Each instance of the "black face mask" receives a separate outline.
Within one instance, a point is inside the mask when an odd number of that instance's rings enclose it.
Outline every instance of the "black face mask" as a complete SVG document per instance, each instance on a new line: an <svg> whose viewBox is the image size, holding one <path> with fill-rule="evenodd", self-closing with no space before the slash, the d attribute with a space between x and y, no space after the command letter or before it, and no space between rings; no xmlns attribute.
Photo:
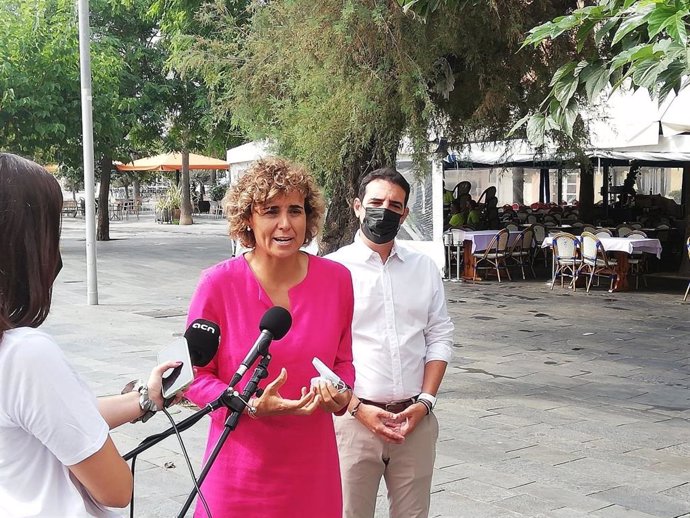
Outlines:
<svg viewBox="0 0 690 518"><path fill-rule="evenodd" d="M396 236L398 232L402 215L385 208L365 207L365 213L364 220L361 224L361 228L364 235L371 241L377 244L383 244L392 241Z"/></svg>

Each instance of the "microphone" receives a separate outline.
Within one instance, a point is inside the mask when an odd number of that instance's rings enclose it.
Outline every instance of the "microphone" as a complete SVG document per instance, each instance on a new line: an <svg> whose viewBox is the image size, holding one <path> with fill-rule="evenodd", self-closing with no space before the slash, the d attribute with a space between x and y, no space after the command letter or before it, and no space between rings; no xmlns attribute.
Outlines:
<svg viewBox="0 0 690 518"><path fill-rule="evenodd" d="M286 309L279 306L274 306L267 310L260 321L259 328L261 333L233 376L229 386L233 387L241 379L244 374L260 356L264 356L268 354L268 350L272 340L281 340L289 330L292 323L292 319L291 315Z"/></svg>
<svg viewBox="0 0 690 518"><path fill-rule="evenodd" d="M220 336L220 328L216 323L203 319L195 319L189 326L184 334L189 352L191 361L193 366L204 367L215 357L219 346Z"/></svg>

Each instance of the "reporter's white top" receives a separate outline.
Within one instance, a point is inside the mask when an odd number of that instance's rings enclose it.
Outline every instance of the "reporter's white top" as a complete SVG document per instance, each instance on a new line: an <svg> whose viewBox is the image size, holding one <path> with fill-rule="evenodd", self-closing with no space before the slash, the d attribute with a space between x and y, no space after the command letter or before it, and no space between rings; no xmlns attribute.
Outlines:
<svg viewBox="0 0 690 518"><path fill-rule="evenodd" d="M431 258L395 242L391 254L384 265L380 257L363 242L358 231L353 243L331 254L326 257L345 265L352 273L355 301L352 330L353 340L353 357L356 374L354 392L358 397L379 402L390 402L409 398L421 393L425 363L434 360L449 361L451 357L454 327L447 313L445 293L439 270Z"/></svg>
<svg viewBox="0 0 690 518"><path fill-rule="evenodd" d="M0 342L0 516L5 517L109 517L118 515L96 503L81 484L73 477L67 467L79 463L100 450L108 436L108 426L97 410L96 398L67 362L61 350L49 335L32 328L18 328L6 332Z"/></svg>

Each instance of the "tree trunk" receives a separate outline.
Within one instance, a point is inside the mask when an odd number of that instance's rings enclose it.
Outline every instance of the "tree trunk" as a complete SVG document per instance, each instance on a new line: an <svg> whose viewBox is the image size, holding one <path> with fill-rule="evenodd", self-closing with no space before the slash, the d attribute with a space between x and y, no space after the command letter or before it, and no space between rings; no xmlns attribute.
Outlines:
<svg viewBox="0 0 690 518"><path fill-rule="evenodd" d="M107 156L103 156L100 162L100 185L98 201L98 208L96 238L97 241L109 241L109 192L112 164L112 159Z"/></svg>
<svg viewBox="0 0 690 518"><path fill-rule="evenodd" d="M590 164L585 166L581 166L580 175L579 198L579 218L581 222L593 224L594 200L594 171L593 166Z"/></svg>
<svg viewBox="0 0 690 518"><path fill-rule="evenodd" d="M352 243L355 234L359 227L359 223L354 213L352 204L357 195L360 179L366 174L385 165L380 157L372 157L375 153L373 144L369 152L352 161L350 166L345 166L341 172L333 176L331 195L319 249L320 255L326 255Z"/></svg>
<svg viewBox="0 0 690 518"><path fill-rule="evenodd" d="M182 153L182 203L180 208L181 210L179 224L182 225L189 225L193 224L192 215L192 208L190 190L189 158L189 151L183 148Z"/></svg>
<svg viewBox="0 0 690 518"><path fill-rule="evenodd" d="M140 181L136 177L133 181L133 191L134 199L136 200L141 198Z"/></svg>
<svg viewBox="0 0 690 518"><path fill-rule="evenodd" d="M212 186L217 184L217 171L215 170L211 170L211 177L210 182Z"/></svg>

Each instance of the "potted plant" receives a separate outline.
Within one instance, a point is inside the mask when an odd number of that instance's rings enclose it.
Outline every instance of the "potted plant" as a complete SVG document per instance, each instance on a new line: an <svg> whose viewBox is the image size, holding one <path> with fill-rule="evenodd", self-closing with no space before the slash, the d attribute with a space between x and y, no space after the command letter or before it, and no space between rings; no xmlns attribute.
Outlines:
<svg viewBox="0 0 690 518"><path fill-rule="evenodd" d="M181 186L171 185L162 197L158 201L156 204L156 208L161 213L161 222L174 223L179 222L180 214L180 209L182 201Z"/></svg>
<svg viewBox="0 0 690 518"><path fill-rule="evenodd" d="M179 223L180 215L181 211L182 197L182 191L181 186L177 185L171 185L168 189L166 193L167 205L171 215L173 223Z"/></svg>
<svg viewBox="0 0 690 518"><path fill-rule="evenodd" d="M224 197L228 188L224 185L220 184L216 184L211 187L210 192L210 197L212 201L220 202Z"/></svg>

